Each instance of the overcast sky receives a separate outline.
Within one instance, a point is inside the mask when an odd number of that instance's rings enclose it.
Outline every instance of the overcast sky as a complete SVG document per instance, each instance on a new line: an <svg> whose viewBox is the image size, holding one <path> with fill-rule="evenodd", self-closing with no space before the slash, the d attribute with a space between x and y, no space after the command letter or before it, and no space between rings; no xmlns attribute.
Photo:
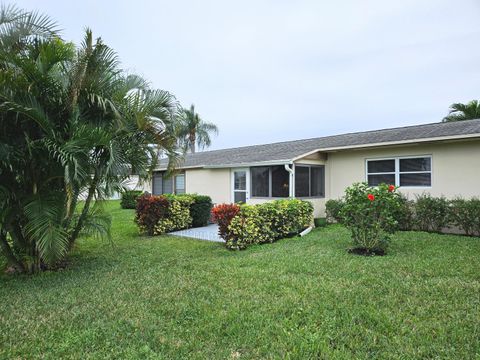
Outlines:
<svg viewBox="0 0 480 360"><path fill-rule="evenodd" d="M37 9L55 18L63 29L63 38L79 43L83 37L84 27L89 27L119 54L124 68L144 76L156 87L172 92L185 108L193 102L203 118L218 125L221 133L213 140L213 149L314 137L342 133L440 121L452 102L465 102L480 97L480 47L478 43L480 32L480 0L436 0L360 1L356 0L250 1L203 0L199 1L114 1L16 0L15 4L26 9Z"/></svg>

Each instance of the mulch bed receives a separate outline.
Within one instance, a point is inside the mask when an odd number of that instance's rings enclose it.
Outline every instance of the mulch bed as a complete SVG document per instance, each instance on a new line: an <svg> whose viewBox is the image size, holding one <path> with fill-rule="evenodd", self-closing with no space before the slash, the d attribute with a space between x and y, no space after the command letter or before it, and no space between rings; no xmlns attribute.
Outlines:
<svg viewBox="0 0 480 360"><path fill-rule="evenodd" d="M375 249L357 248L352 248L348 250L349 253L358 255L367 256L382 256L386 255L385 251L381 249Z"/></svg>

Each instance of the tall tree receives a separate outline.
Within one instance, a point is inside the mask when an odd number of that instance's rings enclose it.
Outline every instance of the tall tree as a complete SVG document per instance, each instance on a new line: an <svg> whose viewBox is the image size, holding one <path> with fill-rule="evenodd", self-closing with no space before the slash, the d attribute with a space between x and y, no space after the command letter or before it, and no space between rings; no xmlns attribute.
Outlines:
<svg viewBox="0 0 480 360"><path fill-rule="evenodd" d="M172 129L180 108L173 95L165 91L150 89L146 81L138 76L125 74L120 68L116 53L99 39L94 40L91 31L87 30L82 45L78 48L61 40L53 22L47 17L9 7L2 7L0 13L0 249L10 265L20 272L34 272L46 267L53 267L64 259L80 235L85 233L109 237L110 219L102 210L101 200L122 189L124 183L131 173L139 174L145 180L156 165L156 148L161 148L172 159L178 157L177 139ZM79 198L84 200L79 207Z"/></svg>
<svg viewBox="0 0 480 360"><path fill-rule="evenodd" d="M466 104L460 103L455 103L450 106L449 113L446 117L443 118L443 122L447 122L462 121L467 120L480 119L480 102L477 100L472 100Z"/></svg>
<svg viewBox="0 0 480 360"><path fill-rule="evenodd" d="M210 134L218 135L218 129L216 125L212 123L203 121L195 109L193 103L189 109L184 109L179 122L177 132L179 139L185 150L190 150L191 153L195 153L197 146L202 149L211 145L211 139Z"/></svg>

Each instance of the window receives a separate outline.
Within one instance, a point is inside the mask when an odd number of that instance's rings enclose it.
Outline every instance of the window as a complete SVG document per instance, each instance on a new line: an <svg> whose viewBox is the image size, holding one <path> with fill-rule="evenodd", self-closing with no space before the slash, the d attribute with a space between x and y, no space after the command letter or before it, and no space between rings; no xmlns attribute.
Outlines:
<svg viewBox="0 0 480 360"><path fill-rule="evenodd" d="M173 192L173 181L172 177L168 177L163 176L163 186L161 195L162 194L172 194Z"/></svg>
<svg viewBox="0 0 480 360"><path fill-rule="evenodd" d="M324 197L325 177L324 166L295 165L295 197Z"/></svg>
<svg viewBox="0 0 480 360"><path fill-rule="evenodd" d="M272 193L272 197L289 197L289 177L290 179L289 173L284 169L286 168L282 165L276 166L271 167L271 175Z"/></svg>
<svg viewBox="0 0 480 360"><path fill-rule="evenodd" d="M290 176L282 164L277 166L251 167L251 187L252 197L289 197L289 182Z"/></svg>
<svg viewBox="0 0 480 360"><path fill-rule="evenodd" d="M367 181L370 186L377 186L382 183L391 184L395 184L395 177L396 179L395 171L395 167L396 159L389 159L387 160L367 160L367 171L368 175Z"/></svg>
<svg viewBox="0 0 480 360"><path fill-rule="evenodd" d="M175 194L184 194L185 192L185 174L175 175Z"/></svg>
<svg viewBox="0 0 480 360"><path fill-rule="evenodd" d="M251 191L253 197L269 197L269 181L270 183L269 176L269 167L253 167L251 169L252 187Z"/></svg>
<svg viewBox="0 0 480 360"><path fill-rule="evenodd" d="M391 184L404 187L427 187L431 186L431 156L422 156L420 157L409 157L375 160L367 160L367 181L370 186L376 186L382 183Z"/></svg>
<svg viewBox="0 0 480 360"><path fill-rule="evenodd" d="M399 166L400 186L431 186L431 157L422 157L420 158L409 158L399 159Z"/></svg>
<svg viewBox="0 0 480 360"><path fill-rule="evenodd" d="M299 166L295 165L295 197L306 197L310 196L310 168L306 166Z"/></svg>
<svg viewBox="0 0 480 360"><path fill-rule="evenodd" d="M154 173L153 177L152 192L154 195L169 194L175 193L176 194L181 194L185 193L185 174L179 174L173 177L166 177L164 172Z"/></svg>
<svg viewBox="0 0 480 360"><path fill-rule="evenodd" d="M311 169L311 174L310 178L311 184L311 192L310 196L315 197L324 197L325 195L325 167L323 166L313 166L309 169Z"/></svg>

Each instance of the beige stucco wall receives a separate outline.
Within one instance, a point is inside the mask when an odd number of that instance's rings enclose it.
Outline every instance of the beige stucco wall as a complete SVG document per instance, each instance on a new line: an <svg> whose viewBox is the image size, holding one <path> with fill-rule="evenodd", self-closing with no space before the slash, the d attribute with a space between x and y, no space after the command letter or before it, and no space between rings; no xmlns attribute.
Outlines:
<svg viewBox="0 0 480 360"><path fill-rule="evenodd" d="M345 188L356 182L366 181L366 159L406 156L432 155L432 186L429 188L399 189L411 198L418 194L428 192L435 196L445 196L452 199L457 196L468 197L480 197L480 139L471 141L425 144L368 149L341 151L328 153L328 159L321 158L326 154L314 158L299 160L295 163L325 165L325 198L306 199L314 204L314 211L315 217L325 217L325 202L329 199L336 199L343 196ZM203 194L211 196L214 203L232 203L231 176L231 169L186 169L186 192ZM250 204L257 204L274 200L266 198L252 198L246 201Z"/></svg>
<svg viewBox="0 0 480 360"><path fill-rule="evenodd" d="M432 186L428 188L400 188L401 192L412 198L417 194L428 192L435 196L443 196L450 198L461 196L466 198L480 195L480 140L472 141L412 145L400 147L390 147L367 150L360 150L329 153L327 164L329 171L326 193L327 197L335 199L342 196L346 187L350 186L353 182L366 181L366 159L386 157L432 155Z"/></svg>
<svg viewBox="0 0 480 360"><path fill-rule="evenodd" d="M231 198L230 169L187 169L185 172L186 192L191 193L196 193L211 196L213 203L231 203Z"/></svg>

